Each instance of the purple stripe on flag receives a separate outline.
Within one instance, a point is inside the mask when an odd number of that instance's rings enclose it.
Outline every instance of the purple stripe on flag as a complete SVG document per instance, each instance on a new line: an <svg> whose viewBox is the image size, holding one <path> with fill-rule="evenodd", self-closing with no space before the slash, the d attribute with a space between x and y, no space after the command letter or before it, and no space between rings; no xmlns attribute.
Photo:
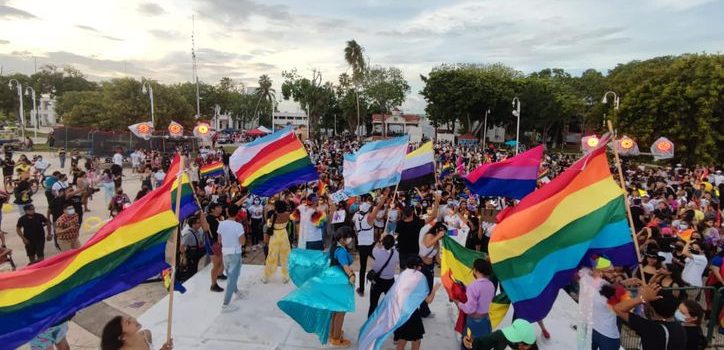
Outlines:
<svg viewBox="0 0 724 350"><path fill-rule="evenodd" d="M526 165L522 166L514 165L508 165L504 167L488 167L485 171L478 175L477 174L478 179L482 177L487 178L509 179L528 180L533 180L537 178L538 170L538 165Z"/></svg>
<svg viewBox="0 0 724 350"><path fill-rule="evenodd" d="M434 163L427 163L422 165L415 167L403 170L401 176L402 181L416 178L420 177L434 173Z"/></svg>
<svg viewBox="0 0 724 350"><path fill-rule="evenodd" d="M466 185L470 190L472 192L481 196L501 196L516 199L521 199L536 189L536 179L528 180L507 179L487 178L482 178L473 183L466 178L464 180Z"/></svg>

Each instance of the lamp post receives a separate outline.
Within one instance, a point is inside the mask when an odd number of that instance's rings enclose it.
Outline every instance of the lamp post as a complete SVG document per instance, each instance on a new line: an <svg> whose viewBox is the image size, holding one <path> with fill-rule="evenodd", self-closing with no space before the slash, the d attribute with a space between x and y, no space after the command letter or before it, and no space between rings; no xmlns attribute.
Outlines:
<svg viewBox="0 0 724 350"><path fill-rule="evenodd" d="M483 133L482 142L484 148L486 144L487 125L487 119L490 112L490 109L488 108L485 113L484 122Z"/></svg>
<svg viewBox="0 0 724 350"><path fill-rule="evenodd" d="M512 114L517 117L516 138L516 145L515 149L516 151L516 155L518 154L519 150L519 141L520 119L520 101L518 97L517 96L513 98L512 103L513 108Z"/></svg>
<svg viewBox="0 0 724 350"><path fill-rule="evenodd" d="M611 91L607 91L604 95L602 99L602 103L605 104L608 102L607 97L610 93L613 97L613 118L611 119L615 119L616 113L616 112L619 108L619 98L617 94L615 92ZM604 125L606 124L605 115L604 113Z"/></svg>
<svg viewBox="0 0 724 350"><path fill-rule="evenodd" d="M31 113L31 117L33 122L34 130L34 138L37 138L37 131L39 126L38 119L38 114L36 102L36 93L33 87L27 86L25 89L25 95L28 96L30 90L30 95L32 99L33 107L33 109Z"/></svg>
<svg viewBox="0 0 724 350"><path fill-rule="evenodd" d="M148 93L150 99L152 124L155 128L155 123L154 104L153 89L151 84L149 80L145 80L142 85L142 93L144 94Z"/></svg>
<svg viewBox="0 0 724 350"><path fill-rule="evenodd" d="M21 136L23 140L25 139L24 112L23 103L22 86L20 82L18 80L14 79L10 79L8 83L8 87L12 90L12 84L14 81L16 85L19 98L19 113L21 128Z"/></svg>

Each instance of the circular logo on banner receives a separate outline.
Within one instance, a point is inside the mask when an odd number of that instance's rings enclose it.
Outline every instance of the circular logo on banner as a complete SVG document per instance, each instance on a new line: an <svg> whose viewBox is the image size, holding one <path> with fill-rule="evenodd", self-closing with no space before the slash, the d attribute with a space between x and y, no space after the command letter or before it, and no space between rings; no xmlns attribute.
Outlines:
<svg viewBox="0 0 724 350"><path fill-rule="evenodd" d="M588 147L594 148L594 147L598 146L599 142L599 140L597 137L593 136L589 138L588 139L586 142Z"/></svg>
<svg viewBox="0 0 724 350"><path fill-rule="evenodd" d="M620 142L621 148L628 150L634 147L634 142L632 139L628 138L623 138Z"/></svg>
<svg viewBox="0 0 724 350"><path fill-rule="evenodd" d="M172 121L168 127L168 130L171 137L179 137L183 136L183 126L178 123Z"/></svg>
<svg viewBox="0 0 724 350"><path fill-rule="evenodd" d="M209 132L209 128L208 125L204 124L202 124L198 126L198 132L201 134L207 134Z"/></svg>
<svg viewBox="0 0 724 350"><path fill-rule="evenodd" d="M664 141L659 142L656 146L657 149L663 152L668 152L670 149L671 151L672 146L671 142L667 141L664 140Z"/></svg>
<svg viewBox="0 0 724 350"><path fill-rule="evenodd" d="M146 135L150 133L151 132L151 128L147 123L143 123L139 125L138 124L137 130L139 134Z"/></svg>

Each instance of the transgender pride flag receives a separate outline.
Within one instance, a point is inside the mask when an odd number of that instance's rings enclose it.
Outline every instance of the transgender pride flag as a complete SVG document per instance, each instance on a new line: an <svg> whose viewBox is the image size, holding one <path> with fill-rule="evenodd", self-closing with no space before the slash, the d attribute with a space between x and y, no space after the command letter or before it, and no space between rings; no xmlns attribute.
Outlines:
<svg viewBox="0 0 724 350"><path fill-rule="evenodd" d="M480 166L464 177L465 184L472 192L482 196L499 196L517 199L521 199L535 190L537 177L541 160L543 153L543 146L541 145L515 156L496 163L487 163Z"/></svg>
<svg viewBox="0 0 724 350"><path fill-rule="evenodd" d="M367 143L353 154L344 154L343 171L345 192L350 196L356 196L368 193L376 189L397 185L400 180L408 145L409 135L395 138Z"/></svg>

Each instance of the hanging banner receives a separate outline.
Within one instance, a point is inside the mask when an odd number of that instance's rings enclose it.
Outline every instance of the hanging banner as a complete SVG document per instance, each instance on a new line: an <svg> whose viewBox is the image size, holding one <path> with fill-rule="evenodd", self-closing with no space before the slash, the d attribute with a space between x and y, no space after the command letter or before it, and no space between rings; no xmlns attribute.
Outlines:
<svg viewBox="0 0 724 350"><path fill-rule="evenodd" d="M174 138L178 138L183 137L183 135L184 129L182 125L172 120L168 127L168 130L170 137Z"/></svg>
<svg viewBox="0 0 724 350"><path fill-rule="evenodd" d="M652 144L651 148L651 152L655 160L669 159L674 157L674 144L670 140L665 137L661 137Z"/></svg>
<svg viewBox="0 0 724 350"><path fill-rule="evenodd" d="M152 135L154 130L152 122L141 122L128 126L129 130L136 136L145 140L149 140Z"/></svg>
<svg viewBox="0 0 724 350"><path fill-rule="evenodd" d="M205 141L209 141L213 137L214 133L209 124L205 122L200 122L194 127L193 132L194 136L200 138Z"/></svg>
<svg viewBox="0 0 724 350"><path fill-rule="evenodd" d="M595 135L591 135L589 136L585 136L581 138L581 149L583 153L587 153L594 149L598 146L599 142L599 138Z"/></svg>
<svg viewBox="0 0 724 350"><path fill-rule="evenodd" d="M622 138L616 141L615 145L619 154L623 156L637 156L640 152L637 143L632 139L624 135Z"/></svg>

